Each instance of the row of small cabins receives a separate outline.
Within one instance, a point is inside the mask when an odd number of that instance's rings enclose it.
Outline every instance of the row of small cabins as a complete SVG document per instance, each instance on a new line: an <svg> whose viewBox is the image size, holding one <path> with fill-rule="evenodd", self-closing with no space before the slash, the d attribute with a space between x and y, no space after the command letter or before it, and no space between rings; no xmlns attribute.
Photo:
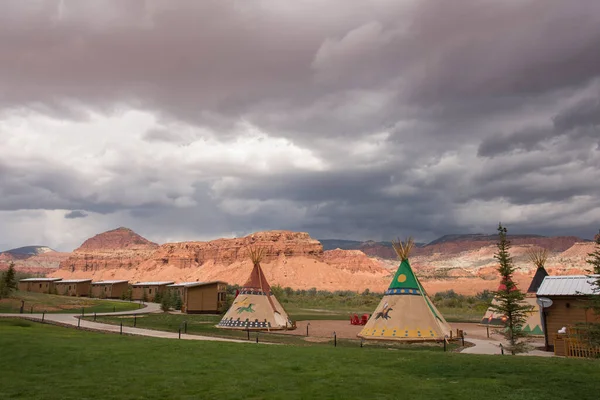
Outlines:
<svg viewBox="0 0 600 400"><path fill-rule="evenodd" d="M177 292L182 300L182 312L189 313L218 313L226 303L227 284L221 281L203 282L192 282L176 283L172 281L144 282L130 283L126 280L111 280L94 282L90 279L74 279L64 280L60 278L27 278L19 281L19 290L23 291L83 297L88 296L99 298L120 299L127 295L131 287L131 299L152 301L157 295L164 295L168 291Z"/></svg>

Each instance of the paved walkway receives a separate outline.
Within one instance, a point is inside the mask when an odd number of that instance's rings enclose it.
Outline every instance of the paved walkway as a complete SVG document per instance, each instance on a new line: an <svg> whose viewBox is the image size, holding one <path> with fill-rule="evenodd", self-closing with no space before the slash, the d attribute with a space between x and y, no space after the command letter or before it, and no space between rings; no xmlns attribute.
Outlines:
<svg viewBox="0 0 600 400"><path fill-rule="evenodd" d="M492 340L476 339L470 338L465 340L465 342L470 342L476 346L466 348L461 351L461 353L466 354L485 354L492 355L496 354L501 355L502 353L500 346L501 342L496 340ZM524 356L533 356L552 357L555 355L551 352L547 352L538 350L533 350L527 353L518 354Z"/></svg>
<svg viewBox="0 0 600 400"><path fill-rule="evenodd" d="M78 323L81 328L95 331L121 333L121 326L89 321L79 318L82 314L56 314L48 313L44 315L37 313L32 314L0 313L0 317L15 318L22 318L37 321L42 321L42 317L46 322L78 328ZM179 339L179 334L177 333L137 328L122 326L122 333L125 334L162 338ZM160 304L154 303L146 303L146 307L140 309L113 313L97 313L96 316L108 316L131 315L161 312ZM212 341L242 343L256 343L252 341L222 338L196 335L181 334L181 340L189 340ZM93 314L86 314L88 316Z"/></svg>

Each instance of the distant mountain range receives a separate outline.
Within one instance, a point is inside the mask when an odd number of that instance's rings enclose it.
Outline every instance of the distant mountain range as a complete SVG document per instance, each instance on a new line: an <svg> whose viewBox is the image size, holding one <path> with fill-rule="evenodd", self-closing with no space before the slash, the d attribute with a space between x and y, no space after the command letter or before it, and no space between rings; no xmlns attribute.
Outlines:
<svg viewBox="0 0 600 400"><path fill-rule="evenodd" d="M391 241L371 241L373 240L364 241L333 239L318 239L322 244L324 250L332 250L337 248L345 250L360 250L366 247L371 247L380 246L392 249L392 245ZM498 237L496 234L484 234L479 233L475 234L450 234L442 236L428 243L418 242L415 243L416 247L423 247L452 242L465 242L496 241ZM546 236L533 234L519 234L517 235L508 235L508 239L533 239L546 238ZM590 240L584 239L580 239L581 242L587 242Z"/></svg>
<svg viewBox="0 0 600 400"><path fill-rule="evenodd" d="M19 257L20 256L25 257L29 256L33 256L50 252L56 251L46 246L32 245L34 246L26 246L8 250L0 252L0 254L8 254Z"/></svg>
<svg viewBox="0 0 600 400"><path fill-rule="evenodd" d="M321 242L324 251L337 249L338 248L344 250L361 250L365 247L372 247L379 246L387 248L392 249L392 241L383 241L379 242L370 240L368 241L343 240L339 239L316 239ZM427 244L418 242L414 244L418 247L422 247Z"/></svg>
<svg viewBox="0 0 600 400"><path fill-rule="evenodd" d="M479 234L451 234L443 236L428 243L415 243L416 247L411 254L416 255L430 255L438 253L454 254L487 246L494 245L498 239L497 235ZM337 248L345 250L362 250L366 255L388 259L396 259L395 251L393 250L391 242L383 241L379 242L373 241L361 241L330 239L321 239L324 251L333 250ZM508 235L509 240L515 245L520 245L527 244L539 246L554 252L564 251L577 242L590 242L590 240L572 236L566 237L548 237L540 235L530 234L520 234L518 235Z"/></svg>
<svg viewBox="0 0 600 400"><path fill-rule="evenodd" d="M117 228L86 239L80 247L69 253L58 253L46 246L27 246L0 253L0 270L6 269L13 261L18 271L64 278L73 278L147 280L224 280L232 284L244 282L252 267L243 249L250 243L270 248L262 266L271 284L307 289L313 287L326 290L365 290L384 291L389 285L390 274L398 267L397 255L389 241L360 241L336 239L314 240L306 232L276 231L256 232L242 238L216 240L208 242L186 242L159 244L148 241L128 228ZM427 289L434 293L451 289L461 293L474 294L484 289L495 290L499 281L494 255L496 250L497 235L473 234L454 234L443 236L429 243L417 243L411 254L411 261ZM580 274L587 268L586 257L594 248L594 243L574 236L547 237L539 235L509 235L512 245L511 254L518 269L515 279L519 285L527 286L534 270L526 255L531 247L542 247L550 251L547 268L550 274Z"/></svg>

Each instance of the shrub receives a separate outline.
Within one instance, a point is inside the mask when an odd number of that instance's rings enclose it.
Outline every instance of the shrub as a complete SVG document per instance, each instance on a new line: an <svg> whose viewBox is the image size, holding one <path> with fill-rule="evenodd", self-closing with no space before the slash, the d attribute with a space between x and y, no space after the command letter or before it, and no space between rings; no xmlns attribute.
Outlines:
<svg viewBox="0 0 600 400"><path fill-rule="evenodd" d="M161 309L163 312L167 312L170 310L171 306L171 302L169 296L165 295L166 296L158 296L162 298L161 299L160 303Z"/></svg>

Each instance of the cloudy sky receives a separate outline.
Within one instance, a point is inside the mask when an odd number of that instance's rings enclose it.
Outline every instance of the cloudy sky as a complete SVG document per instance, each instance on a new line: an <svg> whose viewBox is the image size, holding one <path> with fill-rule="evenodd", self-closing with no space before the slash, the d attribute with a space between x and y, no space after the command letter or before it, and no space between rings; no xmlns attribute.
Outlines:
<svg viewBox="0 0 600 400"><path fill-rule="evenodd" d="M0 2L0 250L38 243L69 252L90 235L125 225L154 241L203 240L244 235L257 230L282 229L305 231L317 238L382 239L411 235L424 242L449 233L493 232L500 220L514 233L571 234L591 238L600 227L600 0L489 0L417 1L279 0L151 1L7 0Z"/></svg>

